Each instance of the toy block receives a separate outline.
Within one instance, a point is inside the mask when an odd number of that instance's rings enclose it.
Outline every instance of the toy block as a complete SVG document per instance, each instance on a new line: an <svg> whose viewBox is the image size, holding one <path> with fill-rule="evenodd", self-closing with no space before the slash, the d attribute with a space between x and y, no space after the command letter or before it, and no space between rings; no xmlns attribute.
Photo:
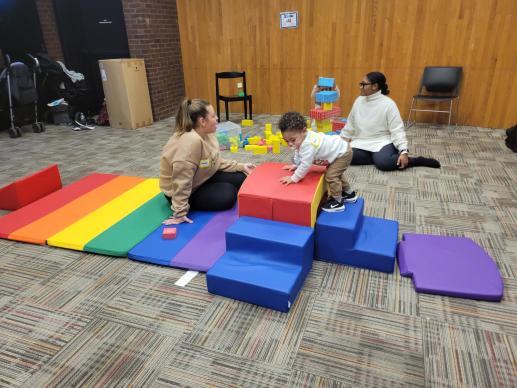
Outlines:
<svg viewBox="0 0 517 388"><path fill-rule="evenodd" d="M310 129L312 125L311 126L311 121L312 120L308 119L306 121L306 128Z"/></svg>
<svg viewBox="0 0 517 388"><path fill-rule="evenodd" d="M227 251L207 273L206 277L208 291L211 293L247 302L284 312L288 312L295 301L300 289L312 266L312 259L314 244L314 236L312 228L249 217L242 217L226 230L226 243Z"/></svg>
<svg viewBox="0 0 517 388"><path fill-rule="evenodd" d="M258 145L262 139L258 136L248 137L248 144L253 145Z"/></svg>
<svg viewBox="0 0 517 388"><path fill-rule="evenodd" d="M316 102L319 103L325 103L323 102L331 103L337 101L338 97L338 95L336 91L322 91L317 93L316 94Z"/></svg>
<svg viewBox="0 0 517 388"><path fill-rule="evenodd" d="M162 233L162 238L165 239L175 239L177 235L177 229L174 227L164 227Z"/></svg>
<svg viewBox="0 0 517 388"><path fill-rule="evenodd" d="M278 139L274 140L273 139L272 146L272 152L276 154L279 154L280 152L280 140Z"/></svg>
<svg viewBox="0 0 517 388"><path fill-rule="evenodd" d="M323 110L326 111L332 110L333 104L334 103L328 103L324 102L322 105Z"/></svg>
<svg viewBox="0 0 517 388"><path fill-rule="evenodd" d="M322 132L331 132L332 130L332 124L328 118L327 120L323 120L322 124L323 124L322 128Z"/></svg>
<svg viewBox="0 0 517 388"><path fill-rule="evenodd" d="M35 173L17 180L1 188L0 189L0 209L11 210L15 210L38 200L62 188L62 185L58 165L54 164Z"/></svg>
<svg viewBox="0 0 517 388"><path fill-rule="evenodd" d="M338 131L345 127L346 123L340 120L336 120L332 122L332 131Z"/></svg>
<svg viewBox="0 0 517 388"><path fill-rule="evenodd" d="M269 131L272 132L272 124L270 123L266 123L265 126L265 131Z"/></svg>
<svg viewBox="0 0 517 388"><path fill-rule="evenodd" d="M238 151L238 146L233 144L230 147L230 152L233 153L237 153Z"/></svg>
<svg viewBox="0 0 517 388"><path fill-rule="evenodd" d="M249 145L245 145L244 147L245 151L254 151L257 146L258 145L247 144Z"/></svg>
<svg viewBox="0 0 517 388"><path fill-rule="evenodd" d="M420 292L479 300L499 301L503 298L504 290L504 284L496 264L483 248L469 238L405 233L398 247L398 261L401 276L412 277L416 292Z"/></svg>
<svg viewBox="0 0 517 388"><path fill-rule="evenodd" d="M314 226L319 204L326 190L326 186L323 176L326 168L317 166L312 166L310 171L299 183L285 186L279 180L290 173L282 169L284 163L264 163L254 169L253 174L249 175L241 187L238 196L239 215L268 219L306 226Z"/></svg>
<svg viewBox="0 0 517 388"><path fill-rule="evenodd" d="M243 119L241 122L241 126L253 126L254 124L253 125L253 120Z"/></svg>
<svg viewBox="0 0 517 388"><path fill-rule="evenodd" d="M310 110L310 117L316 120L321 120L328 119L339 116L341 113L341 108L337 106L335 106L330 110L324 110L320 108L315 108Z"/></svg>
<svg viewBox="0 0 517 388"><path fill-rule="evenodd" d="M320 77L319 76L318 82L318 86L321 87L326 87L333 88L335 85L335 80L334 78Z"/></svg>
<svg viewBox="0 0 517 388"><path fill-rule="evenodd" d="M258 145L254 148L253 152L255 155L260 154L267 154L268 150L268 147L265 145Z"/></svg>

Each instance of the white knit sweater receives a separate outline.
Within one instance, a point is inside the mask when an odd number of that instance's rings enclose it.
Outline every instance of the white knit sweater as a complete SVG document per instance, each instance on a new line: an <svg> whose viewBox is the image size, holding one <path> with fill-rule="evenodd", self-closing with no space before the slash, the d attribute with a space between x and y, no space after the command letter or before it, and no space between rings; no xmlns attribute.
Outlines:
<svg viewBox="0 0 517 388"><path fill-rule="evenodd" d="M355 101L349 114L347 124L340 134L344 138L352 138L352 147L372 152L377 152L383 147L391 143L399 150L407 149L408 145L403 122L396 104L392 99L384 95L379 91L369 96L359 96Z"/></svg>

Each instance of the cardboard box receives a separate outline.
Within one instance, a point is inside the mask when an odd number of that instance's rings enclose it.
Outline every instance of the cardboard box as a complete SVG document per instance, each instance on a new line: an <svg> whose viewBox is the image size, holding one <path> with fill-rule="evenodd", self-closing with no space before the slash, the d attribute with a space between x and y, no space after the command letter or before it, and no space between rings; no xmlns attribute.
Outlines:
<svg viewBox="0 0 517 388"><path fill-rule="evenodd" d="M99 65L106 103L111 127L118 128L129 128L134 129L149 125L153 123L153 119L144 60L135 58L128 59L117 59L99 60Z"/></svg>

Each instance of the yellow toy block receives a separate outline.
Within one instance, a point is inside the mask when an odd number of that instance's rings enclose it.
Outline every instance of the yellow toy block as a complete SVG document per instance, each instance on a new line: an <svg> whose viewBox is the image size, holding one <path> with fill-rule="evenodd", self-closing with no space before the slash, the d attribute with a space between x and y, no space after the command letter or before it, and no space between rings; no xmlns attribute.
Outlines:
<svg viewBox="0 0 517 388"><path fill-rule="evenodd" d="M308 119L306 121L306 128L309 129L311 128L311 121L312 120Z"/></svg>
<svg viewBox="0 0 517 388"><path fill-rule="evenodd" d="M325 103L325 101L322 105L324 111L327 111L332 109L333 107L333 103Z"/></svg>
<svg viewBox="0 0 517 388"><path fill-rule="evenodd" d="M274 139L272 143L272 152L276 154L279 154L280 152L280 140L278 139Z"/></svg>
<svg viewBox="0 0 517 388"><path fill-rule="evenodd" d="M272 124L270 123L266 123L265 126L265 131L269 131L272 132Z"/></svg>
<svg viewBox="0 0 517 388"><path fill-rule="evenodd" d="M260 136L255 136L248 138L248 144L253 145L258 145L262 139L261 140Z"/></svg>
<svg viewBox="0 0 517 388"><path fill-rule="evenodd" d="M256 147L259 147L256 145L249 145L249 144L245 146L245 151L254 151Z"/></svg>
<svg viewBox="0 0 517 388"><path fill-rule="evenodd" d="M267 146L261 145L257 146L256 145L254 151L253 149L254 154L267 154L268 149Z"/></svg>
<svg viewBox="0 0 517 388"><path fill-rule="evenodd" d="M241 122L241 126L253 126L254 124L253 125L253 120L243 119Z"/></svg>
<svg viewBox="0 0 517 388"><path fill-rule="evenodd" d="M230 152L233 153L237 153L238 151L238 146L236 144L232 144L230 147Z"/></svg>
<svg viewBox="0 0 517 388"><path fill-rule="evenodd" d="M267 141L272 135L272 131L270 130L265 130L264 134Z"/></svg>

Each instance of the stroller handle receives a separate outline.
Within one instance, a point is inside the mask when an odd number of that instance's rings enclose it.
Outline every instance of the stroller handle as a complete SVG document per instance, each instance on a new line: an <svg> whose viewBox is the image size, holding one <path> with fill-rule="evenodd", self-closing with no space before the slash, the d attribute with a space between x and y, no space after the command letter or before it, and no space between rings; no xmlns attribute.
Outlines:
<svg viewBox="0 0 517 388"><path fill-rule="evenodd" d="M6 63L6 67L9 68L11 64L11 60L9 54L6 53L5 55Z"/></svg>
<svg viewBox="0 0 517 388"><path fill-rule="evenodd" d="M39 70L40 66L38 59L29 53L27 53L27 55L33 62L33 68L35 71Z"/></svg>

